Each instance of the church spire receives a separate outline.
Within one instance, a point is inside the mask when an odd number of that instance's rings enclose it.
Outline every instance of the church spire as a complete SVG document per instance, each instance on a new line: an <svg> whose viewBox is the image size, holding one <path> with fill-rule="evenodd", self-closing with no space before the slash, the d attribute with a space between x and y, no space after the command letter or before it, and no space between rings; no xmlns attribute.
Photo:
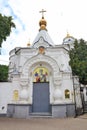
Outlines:
<svg viewBox="0 0 87 130"><path fill-rule="evenodd" d="M40 29L39 30L39 31L44 30L46 30L47 32L46 25L47 27L47 23L45 19L44 18L44 12L46 12L46 11L42 9L40 12L41 14L42 12L42 18L39 22Z"/></svg>

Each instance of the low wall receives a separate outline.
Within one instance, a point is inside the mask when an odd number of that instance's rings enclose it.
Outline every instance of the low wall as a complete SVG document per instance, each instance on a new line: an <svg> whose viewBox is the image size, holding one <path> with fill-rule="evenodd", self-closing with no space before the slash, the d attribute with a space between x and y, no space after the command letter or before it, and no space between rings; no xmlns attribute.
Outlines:
<svg viewBox="0 0 87 130"><path fill-rule="evenodd" d="M12 98L13 94L13 90L12 83L10 82L0 82L0 115L5 115L7 112L7 106L8 102L10 102Z"/></svg>
<svg viewBox="0 0 87 130"><path fill-rule="evenodd" d="M68 117L75 117L75 104L54 104L56 105L52 105L52 117L57 117L61 118Z"/></svg>
<svg viewBox="0 0 87 130"><path fill-rule="evenodd" d="M29 118L33 116L31 115L36 116L41 116L44 117L45 115L45 118L47 113L43 112L43 113L35 113L31 112L30 108L31 110L31 105L29 104L8 104L7 115L8 117L23 118ZM75 117L75 105L73 104L59 104L55 105L52 105L52 110L50 114L51 119L53 117L56 118L54 117L58 118L71 117ZM43 116L41 115L43 114Z"/></svg>

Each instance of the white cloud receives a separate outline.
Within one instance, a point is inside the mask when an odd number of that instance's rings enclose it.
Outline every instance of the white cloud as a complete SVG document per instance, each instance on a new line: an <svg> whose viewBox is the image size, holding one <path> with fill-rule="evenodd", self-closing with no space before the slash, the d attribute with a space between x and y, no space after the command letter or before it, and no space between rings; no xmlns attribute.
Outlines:
<svg viewBox="0 0 87 130"><path fill-rule="evenodd" d="M48 12L45 13L45 18L47 21L47 26L48 32L55 44L61 44L63 39L66 35L67 31L73 36L76 38L82 38L86 40L87 40L87 31L86 27L87 21L86 15L87 9L86 4L86 0L4 0L0 0L0 13L7 15L11 15L13 18L13 20L16 25L16 29L12 29L12 33L11 33L10 37L8 37L6 42L3 42L2 49L3 52L1 56L0 56L0 61L2 57L4 60L5 55L9 56L9 51L15 47L22 46L26 46L26 45L30 38L30 42L32 43L38 32L39 28L39 21L41 18L41 14L39 14L40 9L44 9Z"/></svg>

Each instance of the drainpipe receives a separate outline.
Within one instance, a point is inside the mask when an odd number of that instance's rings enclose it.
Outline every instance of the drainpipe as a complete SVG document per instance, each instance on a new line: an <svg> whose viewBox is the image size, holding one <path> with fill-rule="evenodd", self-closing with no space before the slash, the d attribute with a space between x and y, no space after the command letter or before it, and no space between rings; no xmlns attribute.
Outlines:
<svg viewBox="0 0 87 130"><path fill-rule="evenodd" d="M72 76L73 84L74 97L75 109L75 117L74 115L75 119L77 117L77 113L76 104L76 96L74 83L74 76Z"/></svg>

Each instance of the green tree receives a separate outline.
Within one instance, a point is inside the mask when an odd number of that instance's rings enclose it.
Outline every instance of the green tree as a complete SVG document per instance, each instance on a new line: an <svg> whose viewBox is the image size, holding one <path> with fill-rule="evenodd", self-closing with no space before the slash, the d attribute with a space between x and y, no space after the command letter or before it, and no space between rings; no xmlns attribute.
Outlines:
<svg viewBox="0 0 87 130"><path fill-rule="evenodd" d="M6 41L7 36L9 36L11 32L11 29L12 27L15 28L15 25L12 21L12 17L10 16L6 17L8 16L2 16L1 12L0 15L0 48L1 46L3 41Z"/></svg>
<svg viewBox="0 0 87 130"><path fill-rule="evenodd" d="M73 75L77 75L79 78L79 82L82 84L87 85L87 42L86 42L82 39L78 40L80 41L76 40L75 40L74 44L74 48L69 51L70 61L69 63L72 69L72 73Z"/></svg>
<svg viewBox="0 0 87 130"><path fill-rule="evenodd" d="M4 65L0 65L0 82L6 82L8 79L8 66Z"/></svg>

